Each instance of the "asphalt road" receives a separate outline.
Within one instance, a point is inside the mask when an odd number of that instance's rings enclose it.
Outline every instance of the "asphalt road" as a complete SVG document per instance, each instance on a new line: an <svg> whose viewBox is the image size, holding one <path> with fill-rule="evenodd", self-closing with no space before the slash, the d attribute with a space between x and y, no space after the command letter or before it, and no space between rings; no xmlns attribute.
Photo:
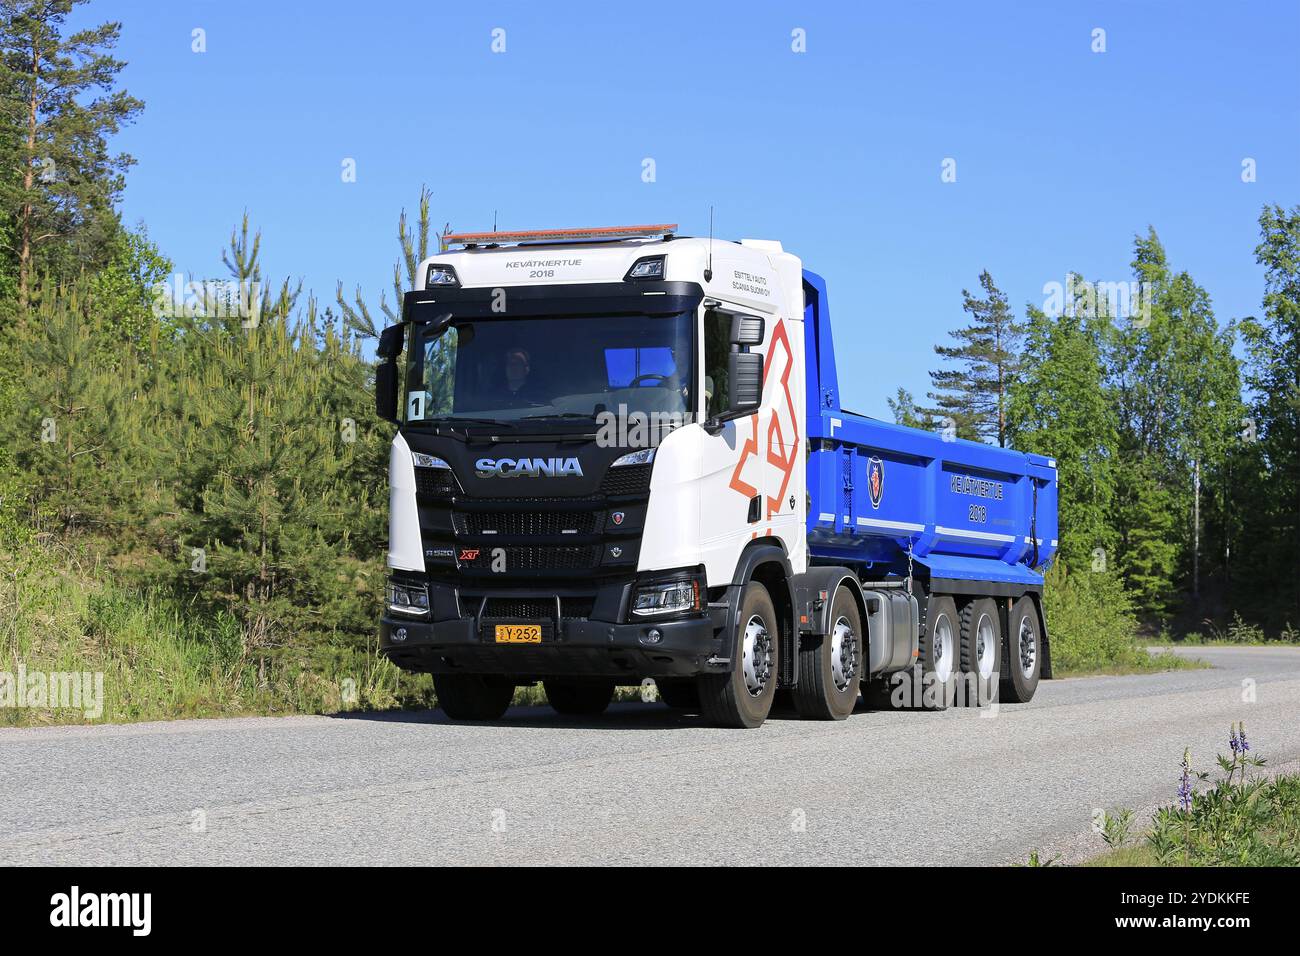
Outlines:
<svg viewBox="0 0 1300 956"><path fill-rule="evenodd" d="M1276 765L1300 761L1300 648L1207 648L1188 652L1213 663L1215 669L1044 682L1030 705L1002 706L993 716L955 710L940 714L859 712L840 724L774 718L758 731L718 731L657 704L620 704L598 721L565 721L545 708L517 709L493 725L450 725L439 712L199 721L132 725L0 730L0 862L68 864L509 864L522 862L652 864L864 863L998 863L1024 860L1034 847L1075 858L1102 847L1089 828L1095 808L1142 808L1173 800L1183 748L1190 745L1197 768L1210 770L1233 721L1244 719L1254 750Z"/></svg>

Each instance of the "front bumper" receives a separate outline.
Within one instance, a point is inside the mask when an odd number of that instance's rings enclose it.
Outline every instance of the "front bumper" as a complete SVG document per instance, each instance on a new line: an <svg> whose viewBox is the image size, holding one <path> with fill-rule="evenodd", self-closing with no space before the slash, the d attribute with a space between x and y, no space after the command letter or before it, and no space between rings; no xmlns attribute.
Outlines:
<svg viewBox="0 0 1300 956"><path fill-rule="evenodd" d="M678 676L725 672L730 662L721 660L721 626L710 613L660 622L615 623L575 618L547 624L540 644L496 644L492 624L479 625L473 617L429 622L386 615L381 622L379 651L401 668L416 672L507 675L530 680L556 676L595 676L621 678L632 684L645 677ZM651 630L659 631L659 641L647 643Z"/></svg>

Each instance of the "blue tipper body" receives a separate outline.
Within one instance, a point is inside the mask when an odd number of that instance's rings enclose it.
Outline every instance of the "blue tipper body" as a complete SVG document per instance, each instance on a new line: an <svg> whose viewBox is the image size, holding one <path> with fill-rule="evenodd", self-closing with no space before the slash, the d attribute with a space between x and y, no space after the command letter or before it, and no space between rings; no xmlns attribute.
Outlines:
<svg viewBox="0 0 1300 956"><path fill-rule="evenodd" d="M932 578L1041 585L1041 571L1055 554L1057 543L1057 484L1055 462L1043 456L994 447L871 419L841 409L825 281L820 276L804 271L808 454L807 481L811 502L807 525L810 556L840 562L863 562L878 575L906 574L910 560L929 569ZM859 366L868 375L872 359L865 355Z"/></svg>

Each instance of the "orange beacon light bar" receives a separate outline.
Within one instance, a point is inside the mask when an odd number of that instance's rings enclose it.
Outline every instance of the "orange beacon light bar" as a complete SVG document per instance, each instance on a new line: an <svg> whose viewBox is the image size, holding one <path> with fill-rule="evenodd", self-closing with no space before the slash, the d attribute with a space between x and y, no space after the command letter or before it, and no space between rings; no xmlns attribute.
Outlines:
<svg viewBox="0 0 1300 956"><path fill-rule="evenodd" d="M515 242L603 240L627 238L649 238L672 235L678 228L678 224L655 224L569 229L551 229L505 232L500 231L471 233L447 233L440 236L443 251L452 245L472 246L483 244L499 244Z"/></svg>

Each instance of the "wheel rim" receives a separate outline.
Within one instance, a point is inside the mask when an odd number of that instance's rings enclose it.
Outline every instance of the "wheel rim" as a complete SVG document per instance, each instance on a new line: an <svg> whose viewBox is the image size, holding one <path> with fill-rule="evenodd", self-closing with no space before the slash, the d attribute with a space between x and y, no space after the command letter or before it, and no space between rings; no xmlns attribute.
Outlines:
<svg viewBox="0 0 1300 956"><path fill-rule="evenodd" d="M976 663L979 677L984 679L991 678L994 668L996 645L996 637L991 616L986 614L981 617L976 629Z"/></svg>
<svg viewBox="0 0 1300 956"><path fill-rule="evenodd" d="M953 669L953 652L954 642L952 625L947 616L943 615L936 622L932 639L932 648L934 656L932 663L932 669L940 681L946 681L951 677Z"/></svg>
<svg viewBox="0 0 1300 956"><path fill-rule="evenodd" d="M1032 625L1027 617L1023 617L1020 622L1018 636L1019 663L1023 676L1028 679L1033 676L1036 664L1036 646L1035 633Z"/></svg>
<svg viewBox="0 0 1300 956"><path fill-rule="evenodd" d="M859 652L858 642L849 621L843 616L836 621L832 632L831 665L833 683L837 690L842 692L848 689L857 676Z"/></svg>
<svg viewBox="0 0 1300 956"><path fill-rule="evenodd" d="M747 691L754 698L762 695L770 679L772 660L772 642L767 628L761 616L753 615L745 626L742 651L743 673Z"/></svg>

